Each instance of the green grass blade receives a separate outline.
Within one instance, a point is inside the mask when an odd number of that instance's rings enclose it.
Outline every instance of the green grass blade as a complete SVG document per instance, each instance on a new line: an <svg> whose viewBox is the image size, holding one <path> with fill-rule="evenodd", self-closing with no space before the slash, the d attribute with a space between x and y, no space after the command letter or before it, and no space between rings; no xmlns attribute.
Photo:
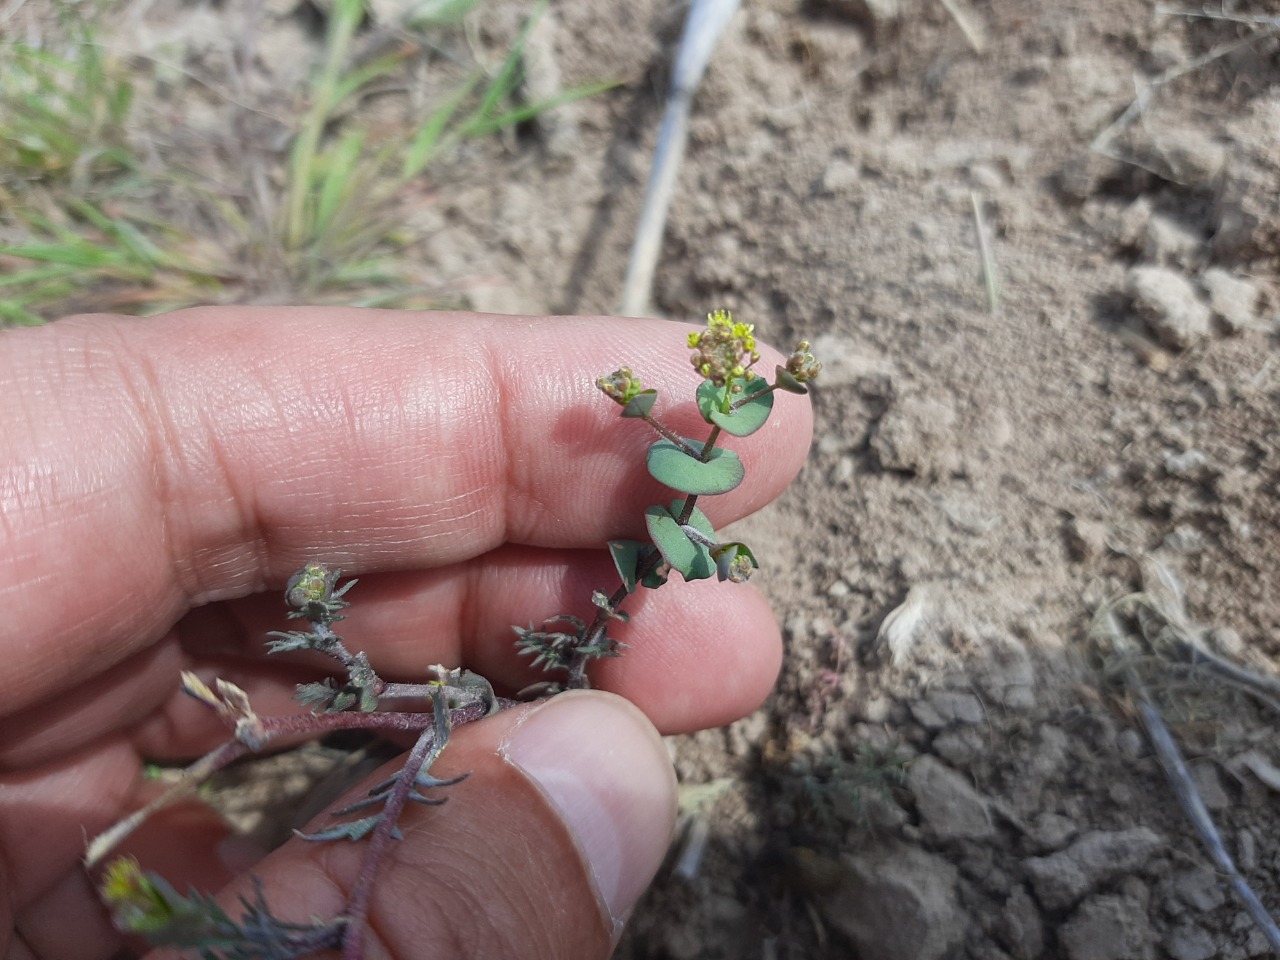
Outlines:
<svg viewBox="0 0 1280 960"><path fill-rule="evenodd" d="M62 264L85 269L93 269L111 266L114 258L106 251L86 241L75 242L41 243L36 242L0 247L0 254L7 255L40 262Z"/></svg>
<svg viewBox="0 0 1280 960"><path fill-rule="evenodd" d="M366 137L363 131L349 131L324 158L325 169L321 183L314 222L311 232L314 238L328 231L341 202L350 195L354 175L361 156Z"/></svg>
<svg viewBox="0 0 1280 960"><path fill-rule="evenodd" d="M0 299L0 319L9 325L28 326L39 326L45 323L45 319L31 312L20 305L6 301Z"/></svg>
<svg viewBox="0 0 1280 960"><path fill-rule="evenodd" d="M61 264L46 267L32 268L9 273L0 277L0 288L23 286L31 284L39 284L51 280L61 279L75 274L77 268ZM0 248L0 252L8 252L5 248Z"/></svg>
<svg viewBox="0 0 1280 960"><path fill-rule="evenodd" d="M335 109L354 93L372 81L392 72L402 64L408 55L404 51L384 56L354 70L337 81L332 93L331 109Z"/></svg>
<svg viewBox="0 0 1280 960"><path fill-rule="evenodd" d="M465 137L472 137L488 135L533 118L548 111L568 103L587 98L615 88L620 85L622 81L603 81L598 83L584 86L529 104L517 107L495 116L474 116L460 133Z"/></svg>
<svg viewBox="0 0 1280 960"><path fill-rule="evenodd" d="M341 79L341 68L349 50L356 29L363 14L363 0L336 0L330 12L329 28L326 37L325 61L313 92L311 107L290 153L290 177L284 234L288 246L292 249L299 249L306 233L306 210L314 175L313 171L324 129L336 104L334 93Z"/></svg>
<svg viewBox="0 0 1280 960"><path fill-rule="evenodd" d="M497 108L498 104L513 92L518 85L519 73L522 64L523 50L534 26L548 5L547 0L541 0L517 37L516 41L482 95L481 102L473 112L472 118L487 117Z"/></svg>
<svg viewBox="0 0 1280 960"><path fill-rule="evenodd" d="M433 157L450 123L466 99L471 95L481 78L479 73L468 80L428 118L409 144L404 156L401 175L401 180L409 180L420 174Z"/></svg>

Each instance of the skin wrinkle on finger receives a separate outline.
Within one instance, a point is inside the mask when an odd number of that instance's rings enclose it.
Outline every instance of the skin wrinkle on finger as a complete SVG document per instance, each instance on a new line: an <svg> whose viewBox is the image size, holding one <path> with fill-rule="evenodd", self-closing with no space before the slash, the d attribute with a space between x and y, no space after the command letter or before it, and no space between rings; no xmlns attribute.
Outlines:
<svg viewBox="0 0 1280 960"><path fill-rule="evenodd" d="M51 324L42 350L21 352L10 345L32 343L31 338L15 338L9 330L1 343L17 361L0 367L5 388L0 403L5 430L0 433L0 486L7 523L0 551L0 600L10 612L5 657L30 671L29 689L66 678L63 644L75 638L81 660L108 666L124 656L129 643L112 629L123 619L150 630L179 613L178 603L139 598L113 588L124 569L135 575L162 576L162 565L144 569L132 548L149 537L143 489L127 481L149 471L136 420L129 416L128 406L104 402L122 391L110 334L91 344L84 338ZM122 521L117 536L93 521L104 514ZM92 597L92 603L77 604L83 597ZM79 393L83 403L68 401Z"/></svg>
<svg viewBox="0 0 1280 960"><path fill-rule="evenodd" d="M208 396L208 385L171 384L169 391L179 405L199 411L209 443L236 474L219 484L234 500L253 496L259 540L270 548L262 560L237 554L236 516L217 510L192 517L180 535L193 566L201 560L192 545L211 544L237 563L255 566L258 580L283 576L279 554L291 550L296 555L335 540L366 544L375 564L379 553L395 555L405 543L437 541L444 561L458 548L452 542L474 536L488 543L501 538L495 522L486 530L457 520L460 513L472 518L493 512L459 502L493 495L470 476L476 471L470 459L459 453L453 406L467 399L477 379L487 379L484 370L408 373L394 370L384 378L386 348L374 332L347 347L341 358L323 356L324 323L313 329L315 357L299 368L272 354L267 343L250 358L249 385L223 396ZM212 579L207 568L191 601L199 603L235 586ZM297 458L276 462L286 449L291 454L324 451L300 471ZM198 489L204 474L189 470L174 482ZM444 335L434 343L444 357L455 352ZM245 393L270 400L244 404ZM484 441L471 447L472 460L476 449L498 446ZM431 460L424 465L420 451L431 451Z"/></svg>

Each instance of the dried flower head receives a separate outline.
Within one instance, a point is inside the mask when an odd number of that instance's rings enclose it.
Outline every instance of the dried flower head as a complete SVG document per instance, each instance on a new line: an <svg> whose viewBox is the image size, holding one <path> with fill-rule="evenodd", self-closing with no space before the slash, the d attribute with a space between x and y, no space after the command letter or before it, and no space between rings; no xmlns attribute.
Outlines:
<svg viewBox="0 0 1280 960"><path fill-rule="evenodd" d="M622 367L610 374L597 378L596 385L602 392L620 405L624 406L637 396L643 389L642 381L627 367Z"/></svg>
<svg viewBox="0 0 1280 960"><path fill-rule="evenodd" d="M811 344L807 341L800 341L786 363L786 371L797 381L801 383L809 382L817 378L823 365L818 362L810 351Z"/></svg>
<svg viewBox="0 0 1280 960"><path fill-rule="evenodd" d="M761 358L753 335L754 325L734 322L730 311L718 310L708 314L706 329L689 334L688 346L696 351L691 355L691 363L698 373L718 386L723 386L733 379L745 376L748 369Z"/></svg>

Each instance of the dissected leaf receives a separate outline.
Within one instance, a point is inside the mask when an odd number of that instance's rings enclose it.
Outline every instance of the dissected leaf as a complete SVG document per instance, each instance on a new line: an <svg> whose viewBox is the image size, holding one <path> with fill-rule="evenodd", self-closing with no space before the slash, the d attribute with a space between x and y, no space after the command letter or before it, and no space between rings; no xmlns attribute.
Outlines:
<svg viewBox="0 0 1280 960"><path fill-rule="evenodd" d="M339 824L329 828L310 834L295 830L294 835L300 839L316 842L345 839L353 841L360 840L375 830L384 815L380 813L371 816ZM395 839L403 839L398 827L397 827L392 829L391 834Z"/></svg>

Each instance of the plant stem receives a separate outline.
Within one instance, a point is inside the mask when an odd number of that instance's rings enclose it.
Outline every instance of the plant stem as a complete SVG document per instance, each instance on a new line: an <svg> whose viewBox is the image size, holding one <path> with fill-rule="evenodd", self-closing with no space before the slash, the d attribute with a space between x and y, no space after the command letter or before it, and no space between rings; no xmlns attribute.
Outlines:
<svg viewBox="0 0 1280 960"><path fill-rule="evenodd" d="M701 455L697 448L692 445L682 437L676 434L649 414L645 413L642 418L649 425L661 436L676 446L689 457L699 458Z"/></svg>
<svg viewBox="0 0 1280 960"><path fill-rule="evenodd" d="M399 819L422 765L435 744L436 732L433 728L422 732L410 753L385 804L377 825L369 841L360 872L348 898L346 914L349 922L344 933L342 960L360 960L363 956L363 936L367 919L374 880L379 864L391 841Z"/></svg>
<svg viewBox="0 0 1280 960"><path fill-rule="evenodd" d="M701 453L698 456L699 461L704 463L708 462L713 451L716 443L722 431L718 425L712 426L712 428L707 440L704 442Z"/></svg>
<svg viewBox="0 0 1280 960"><path fill-rule="evenodd" d="M609 598L608 610L599 609L591 623L583 633L582 647L594 647L602 636L612 613L617 613L629 592L624 581ZM676 444L687 454L703 463L708 462L722 431L719 426L713 426L700 452L646 414L644 419L665 438ZM590 656L575 652L570 661L566 686L572 690L587 687L586 670ZM634 580L638 583L655 570L663 560L660 552L655 547L636 568ZM683 527L689 523L698 498L697 494L687 494L677 522Z"/></svg>
<svg viewBox="0 0 1280 960"><path fill-rule="evenodd" d="M733 411L754 400L770 393L777 389L776 385L768 385L760 390L746 396L740 397L732 402L729 406L729 412Z"/></svg>

